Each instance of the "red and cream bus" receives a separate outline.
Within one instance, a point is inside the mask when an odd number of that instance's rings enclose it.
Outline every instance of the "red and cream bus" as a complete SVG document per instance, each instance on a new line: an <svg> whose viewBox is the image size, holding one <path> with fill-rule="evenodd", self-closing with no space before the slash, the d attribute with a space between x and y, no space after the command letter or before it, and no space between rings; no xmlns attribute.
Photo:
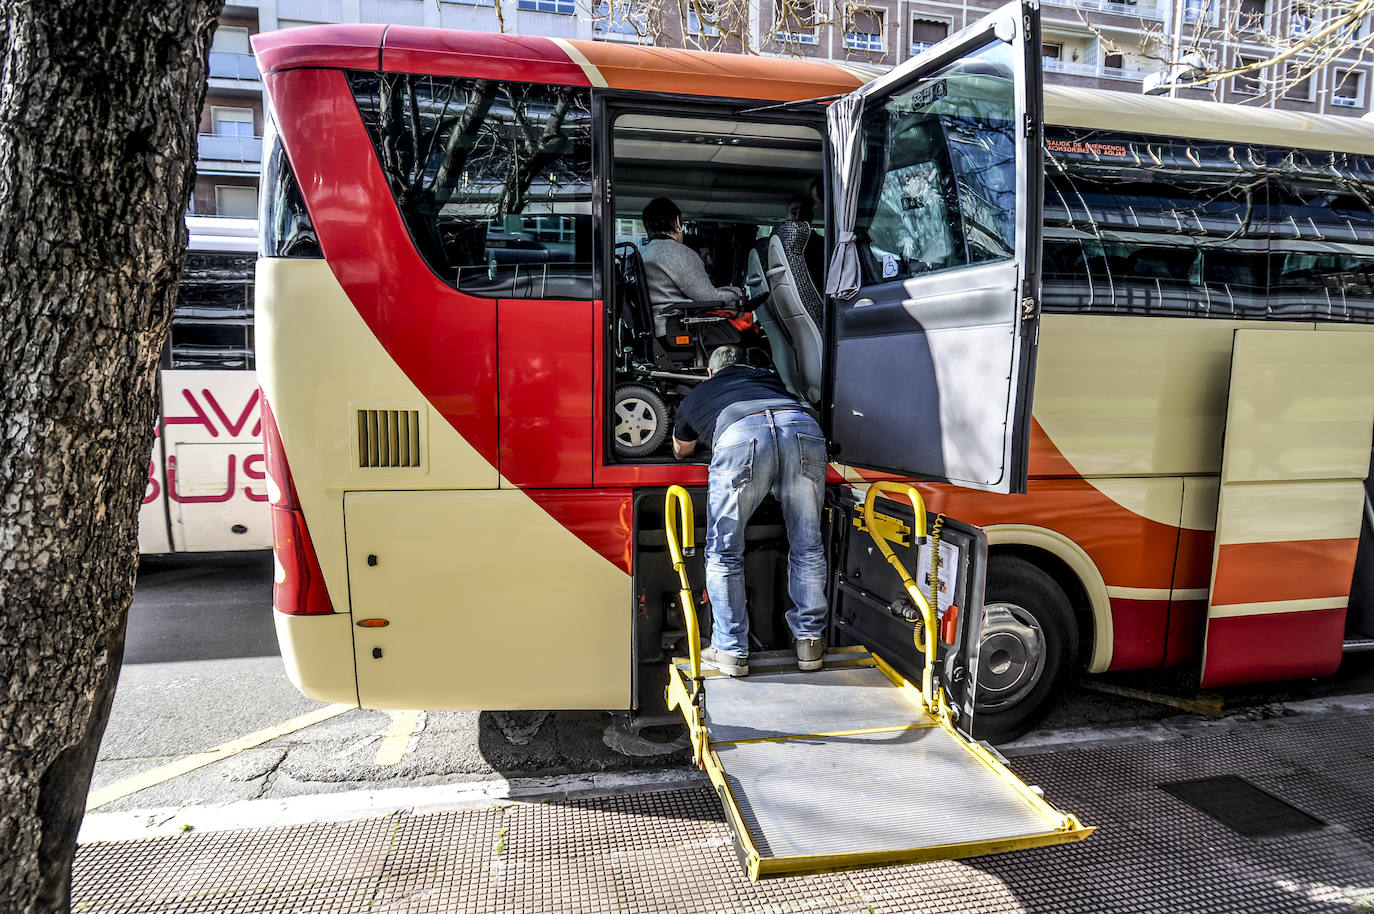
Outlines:
<svg viewBox="0 0 1374 914"><path fill-rule="evenodd" d="M259 241L256 220L187 216L189 239L182 279L159 375L160 412L149 469L148 483L139 517L139 550L143 554L264 549L272 547L259 405L260 393L254 368L253 277Z"/></svg>
<svg viewBox="0 0 1374 914"><path fill-rule="evenodd" d="M910 652L912 612L856 530L852 484L883 474L918 479L930 509L983 526L989 546L977 703L980 732L1006 738L1034 724L1071 673L1195 666L1204 687L1330 673L1342 659L1374 409L1374 124L1345 119L1039 85L1038 49L1017 57L1024 35L1008 25L981 46L963 32L886 76L833 62L720 55L621 44L376 26L321 26L254 38L274 121L258 284L258 358L278 564L274 612L288 671L309 696L377 708L598 708L660 711L663 661L681 648L676 581L665 551L663 489L677 483L701 494L707 466L673 462L663 436L675 402L701 377L701 328L722 317L688 303L656 327L638 274L639 211L652 197L672 197L725 284L765 273L751 358L771 361L821 412L831 443L832 643ZM786 545L779 515L765 507L752 525L746 562L752 624L760 649L783 647ZM830 284L851 294L824 299L806 282L784 208L824 174Z"/></svg>

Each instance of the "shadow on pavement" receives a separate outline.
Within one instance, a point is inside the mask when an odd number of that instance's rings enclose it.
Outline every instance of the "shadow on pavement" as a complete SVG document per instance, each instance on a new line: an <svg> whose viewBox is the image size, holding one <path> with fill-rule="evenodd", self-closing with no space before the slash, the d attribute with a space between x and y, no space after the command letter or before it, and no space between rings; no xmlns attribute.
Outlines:
<svg viewBox="0 0 1374 914"><path fill-rule="evenodd" d="M278 650L272 617L271 600L273 559L270 551L208 553L142 557L130 617L124 663L129 664L278 656Z"/></svg>

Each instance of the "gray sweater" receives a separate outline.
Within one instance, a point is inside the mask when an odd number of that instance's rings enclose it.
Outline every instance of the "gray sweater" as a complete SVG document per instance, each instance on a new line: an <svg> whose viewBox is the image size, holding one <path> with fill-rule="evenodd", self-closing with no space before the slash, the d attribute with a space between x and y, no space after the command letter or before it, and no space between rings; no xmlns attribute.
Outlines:
<svg viewBox="0 0 1374 914"><path fill-rule="evenodd" d="M666 333L666 320L662 315L663 306L682 301L720 301L733 303L739 300L739 294L735 289L715 287L707 274L701 257L689 248L670 238L655 238L643 245L641 252L650 301L653 306L656 336Z"/></svg>

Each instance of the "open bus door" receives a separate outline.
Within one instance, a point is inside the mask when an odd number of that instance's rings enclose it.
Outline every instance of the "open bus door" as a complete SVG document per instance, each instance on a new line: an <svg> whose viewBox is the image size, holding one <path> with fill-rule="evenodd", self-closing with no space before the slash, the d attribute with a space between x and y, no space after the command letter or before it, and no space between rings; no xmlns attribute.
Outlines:
<svg viewBox="0 0 1374 914"><path fill-rule="evenodd" d="M834 629L850 646L831 649L821 671L800 671L791 652L750 656L751 675L736 680L700 667L690 586L682 556L692 537L691 501L682 489L670 489L665 511L670 549L680 576L690 655L671 664L668 698L687 718L695 757L718 791L743 864L751 878L971 856L1081 840L1093 831L1027 786L971 734L987 549L981 530L941 517L929 524L919 492L906 482L874 482L859 501L842 493L827 504L832 553ZM848 464L1005 492L1024 489L1038 290L1041 166L1038 5L1013 2L832 107L828 126L834 162L829 193L838 243L831 258L826 415L834 455ZM685 513L679 544L675 506Z"/></svg>
<svg viewBox="0 0 1374 914"><path fill-rule="evenodd" d="M828 115L832 162L829 192L836 240L826 277L830 300L824 422L834 458L844 464L1003 493L1025 491L1040 277L1043 162L1038 4L1010 3L883 78L834 103Z"/></svg>
<svg viewBox="0 0 1374 914"><path fill-rule="evenodd" d="M1235 331L1231 367L1201 685L1208 688L1267 679L1286 679L1334 674L1342 659L1346 614L1361 529L1374 414L1374 333L1351 330L1246 329Z"/></svg>

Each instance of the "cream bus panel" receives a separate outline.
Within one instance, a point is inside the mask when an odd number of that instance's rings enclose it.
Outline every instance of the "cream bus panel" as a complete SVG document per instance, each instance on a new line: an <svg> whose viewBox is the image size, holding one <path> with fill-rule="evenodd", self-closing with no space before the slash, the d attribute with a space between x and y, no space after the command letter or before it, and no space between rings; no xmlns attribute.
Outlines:
<svg viewBox="0 0 1374 914"><path fill-rule="evenodd" d="M1237 329L1254 326L1253 322L1202 319L1080 314L1044 314L1039 363L1034 400L1036 420L1076 471L1084 476L1210 475L1219 473L1233 335ZM1312 325L1276 323L1265 326L1279 329Z"/></svg>
<svg viewBox="0 0 1374 914"><path fill-rule="evenodd" d="M630 578L555 522L522 491L348 493L345 500L349 576L361 705L374 708L565 709L616 709L630 706L632 674ZM387 627L365 628L355 624L370 618L386 619Z"/></svg>
<svg viewBox="0 0 1374 914"><path fill-rule="evenodd" d="M1262 329L1238 329L1235 336L1201 685L1211 687L1254 681L1256 670L1270 680L1330 674L1340 664L1345 613L1359 535L1374 418L1374 335L1338 332Z"/></svg>
<svg viewBox="0 0 1374 914"><path fill-rule="evenodd" d="M297 493L336 612L348 607L343 528L343 492L348 489L394 490L420 486L448 489L497 488L498 471L429 407L429 403L376 339L323 259L259 259L256 284L258 379L278 422L286 457L296 483ZM420 468L359 466L359 411L378 413L411 412L423 435Z"/></svg>
<svg viewBox="0 0 1374 914"><path fill-rule="evenodd" d="M273 616L282 658L288 678L303 694L315 700L343 704L357 704L357 686L352 657L353 647L351 618L346 612L329 615L290 615L273 610Z"/></svg>
<svg viewBox="0 0 1374 914"><path fill-rule="evenodd" d="M1365 335L1318 332L1278 332L1244 330L1236 334L1236 357L1245 356L1246 383L1231 391L1223 475L1227 483L1288 480L1363 479L1368 474L1371 436L1371 397L1374 393L1374 339Z"/></svg>

